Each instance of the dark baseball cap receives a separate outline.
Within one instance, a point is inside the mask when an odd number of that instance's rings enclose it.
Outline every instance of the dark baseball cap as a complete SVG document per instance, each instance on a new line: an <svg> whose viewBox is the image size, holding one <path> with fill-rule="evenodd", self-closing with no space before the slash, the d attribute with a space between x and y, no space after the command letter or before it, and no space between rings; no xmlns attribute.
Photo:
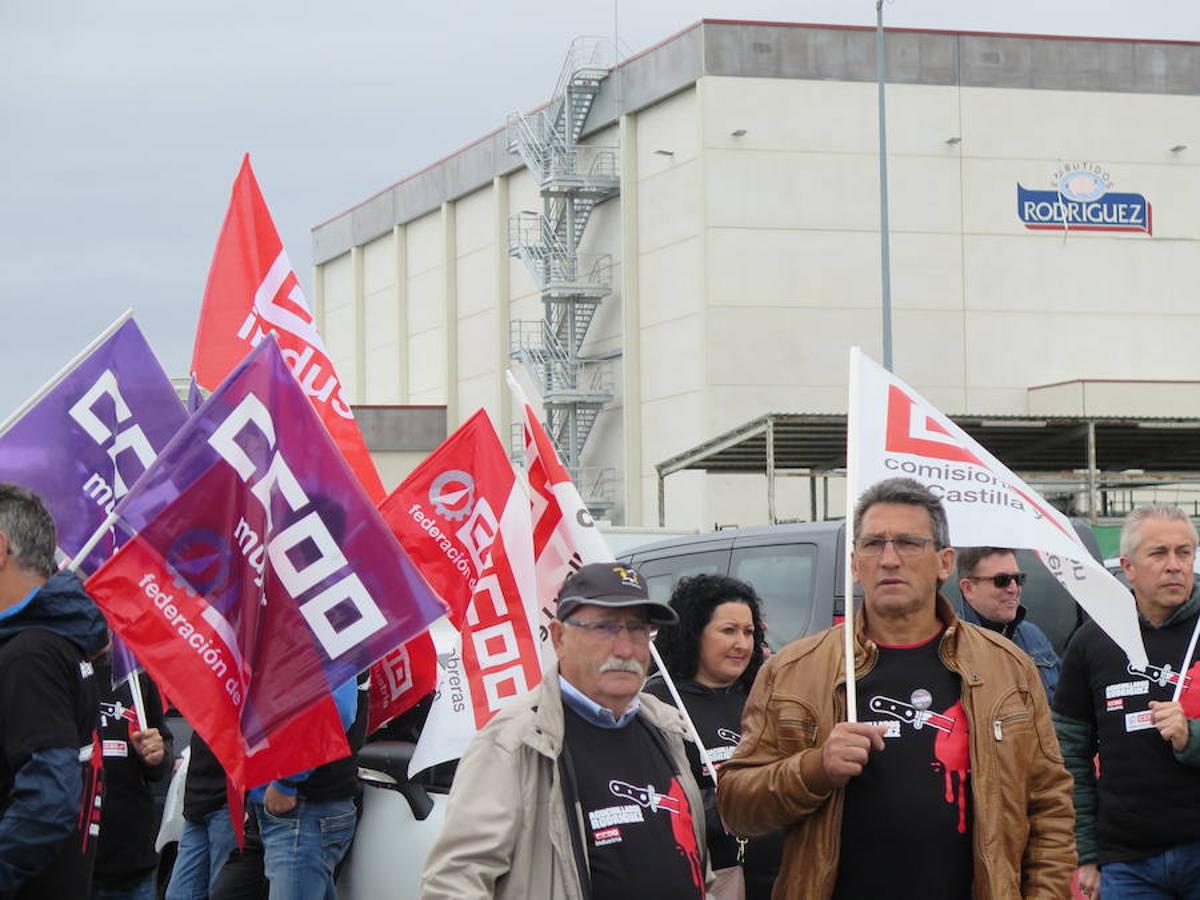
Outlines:
<svg viewBox="0 0 1200 900"><path fill-rule="evenodd" d="M675 624L679 620L676 612L665 602L650 598L644 581L635 569L615 562L588 564L566 579L559 593L557 615L560 620L565 619L580 605L588 604L612 608L645 607L649 613L650 621L659 624Z"/></svg>

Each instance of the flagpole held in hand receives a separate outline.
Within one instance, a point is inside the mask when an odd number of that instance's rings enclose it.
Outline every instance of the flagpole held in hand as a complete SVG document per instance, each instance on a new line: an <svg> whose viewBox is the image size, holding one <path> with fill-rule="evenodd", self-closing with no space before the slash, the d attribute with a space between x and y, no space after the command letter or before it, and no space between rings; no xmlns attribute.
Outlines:
<svg viewBox="0 0 1200 900"><path fill-rule="evenodd" d="M845 481L846 489L844 543L844 616L843 620L844 638L846 712L846 721L852 723L857 722L857 695L855 677L855 652L854 637L855 625L853 577L851 558L855 538L853 512L858 495L858 452L857 441L859 382L859 356L861 352L858 347L850 347L849 390L846 435L847 443L847 459Z"/></svg>
<svg viewBox="0 0 1200 900"><path fill-rule="evenodd" d="M1197 622L1194 628L1179 670L1179 678L1175 686L1173 697L1173 702L1179 702L1188 678L1187 673L1200 636L1200 616L1197 616Z"/></svg>

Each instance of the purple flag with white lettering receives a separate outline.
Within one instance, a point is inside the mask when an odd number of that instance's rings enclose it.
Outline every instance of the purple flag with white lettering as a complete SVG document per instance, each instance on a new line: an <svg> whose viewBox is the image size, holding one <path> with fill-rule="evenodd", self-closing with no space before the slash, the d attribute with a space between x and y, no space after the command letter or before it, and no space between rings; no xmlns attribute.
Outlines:
<svg viewBox="0 0 1200 900"><path fill-rule="evenodd" d="M166 374L134 321L126 313L0 428L0 480L17 483L43 496L55 520L59 548L66 557L74 557L185 421L187 415ZM110 531L91 552L80 568L85 574L93 571L115 551L116 534Z"/></svg>
<svg viewBox="0 0 1200 900"><path fill-rule="evenodd" d="M165 669L189 655L202 670L211 670L224 694L238 699L233 705L250 767L257 747L307 707L442 616L447 610L418 572L361 487L271 338L256 347L193 415L115 510L138 537L87 583L107 613L118 607L114 620L155 679L182 704L184 695Z"/></svg>

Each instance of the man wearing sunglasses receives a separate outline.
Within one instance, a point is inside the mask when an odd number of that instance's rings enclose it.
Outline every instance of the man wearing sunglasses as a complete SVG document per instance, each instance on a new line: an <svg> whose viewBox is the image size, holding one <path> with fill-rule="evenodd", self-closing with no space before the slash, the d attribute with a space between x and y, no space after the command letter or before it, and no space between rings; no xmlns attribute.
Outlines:
<svg viewBox="0 0 1200 900"><path fill-rule="evenodd" d="M549 666L538 691L516 699L478 734L459 763L442 830L426 862L421 893L423 900L469 900L473 898L551 898L607 900L703 900L710 875L704 831L704 806L684 751L685 729L680 712L641 691L649 667L650 645L659 624L675 624L678 615L666 602L650 598L638 572L615 562L586 565L563 583L550 633L558 666Z"/></svg>
<svg viewBox="0 0 1200 900"><path fill-rule="evenodd" d="M958 549L956 556L959 588L963 599L960 615L963 620L1003 635L1027 653L1036 665L1049 701L1053 703L1055 688L1059 677L1060 661L1046 635L1033 623L1026 620L1026 610L1020 601L1027 574L1020 570L1015 554L1011 549L991 547L968 547Z"/></svg>
<svg viewBox="0 0 1200 900"><path fill-rule="evenodd" d="M786 829L783 860L774 895L777 900L825 900L958 898L1059 900L1068 896L1076 859L1072 836L1071 778L1063 766L1046 699L1033 663L1011 641L961 621L938 589L955 569L945 510L931 490L910 478L880 481L863 492L854 510L852 570L864 593L861 614L854 617L855 722L848 722L843 625L797 640L772 656L760 671L743 711L741 743L721 770L717 803L727 831L746 836Z"/></svg>

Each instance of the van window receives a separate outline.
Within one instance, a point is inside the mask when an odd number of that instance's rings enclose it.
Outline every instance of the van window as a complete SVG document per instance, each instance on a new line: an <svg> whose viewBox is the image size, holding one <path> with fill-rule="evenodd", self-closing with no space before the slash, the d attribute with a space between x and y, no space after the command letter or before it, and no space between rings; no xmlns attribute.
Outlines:
<svg viewBox="0 0 1200 900"><path fill-rule="evenodd" d="M675 585L681 578L702 574L727 574L729 559L729 550L719 550L645 560L634 560L634 566L645 580L651 600L669 602Z"/></svg>
<svg viewBox="0 0 1200 900"><path fill-rule="evenodd" d="M814 605L814 578L817 556L817 545L790 543L781 545L738 548L733 551L730 570L732 576L752 585L764 602L763 616L767 627L768 644L774 649L781 648L791 641L806 634L810 628Z"/></svg>

